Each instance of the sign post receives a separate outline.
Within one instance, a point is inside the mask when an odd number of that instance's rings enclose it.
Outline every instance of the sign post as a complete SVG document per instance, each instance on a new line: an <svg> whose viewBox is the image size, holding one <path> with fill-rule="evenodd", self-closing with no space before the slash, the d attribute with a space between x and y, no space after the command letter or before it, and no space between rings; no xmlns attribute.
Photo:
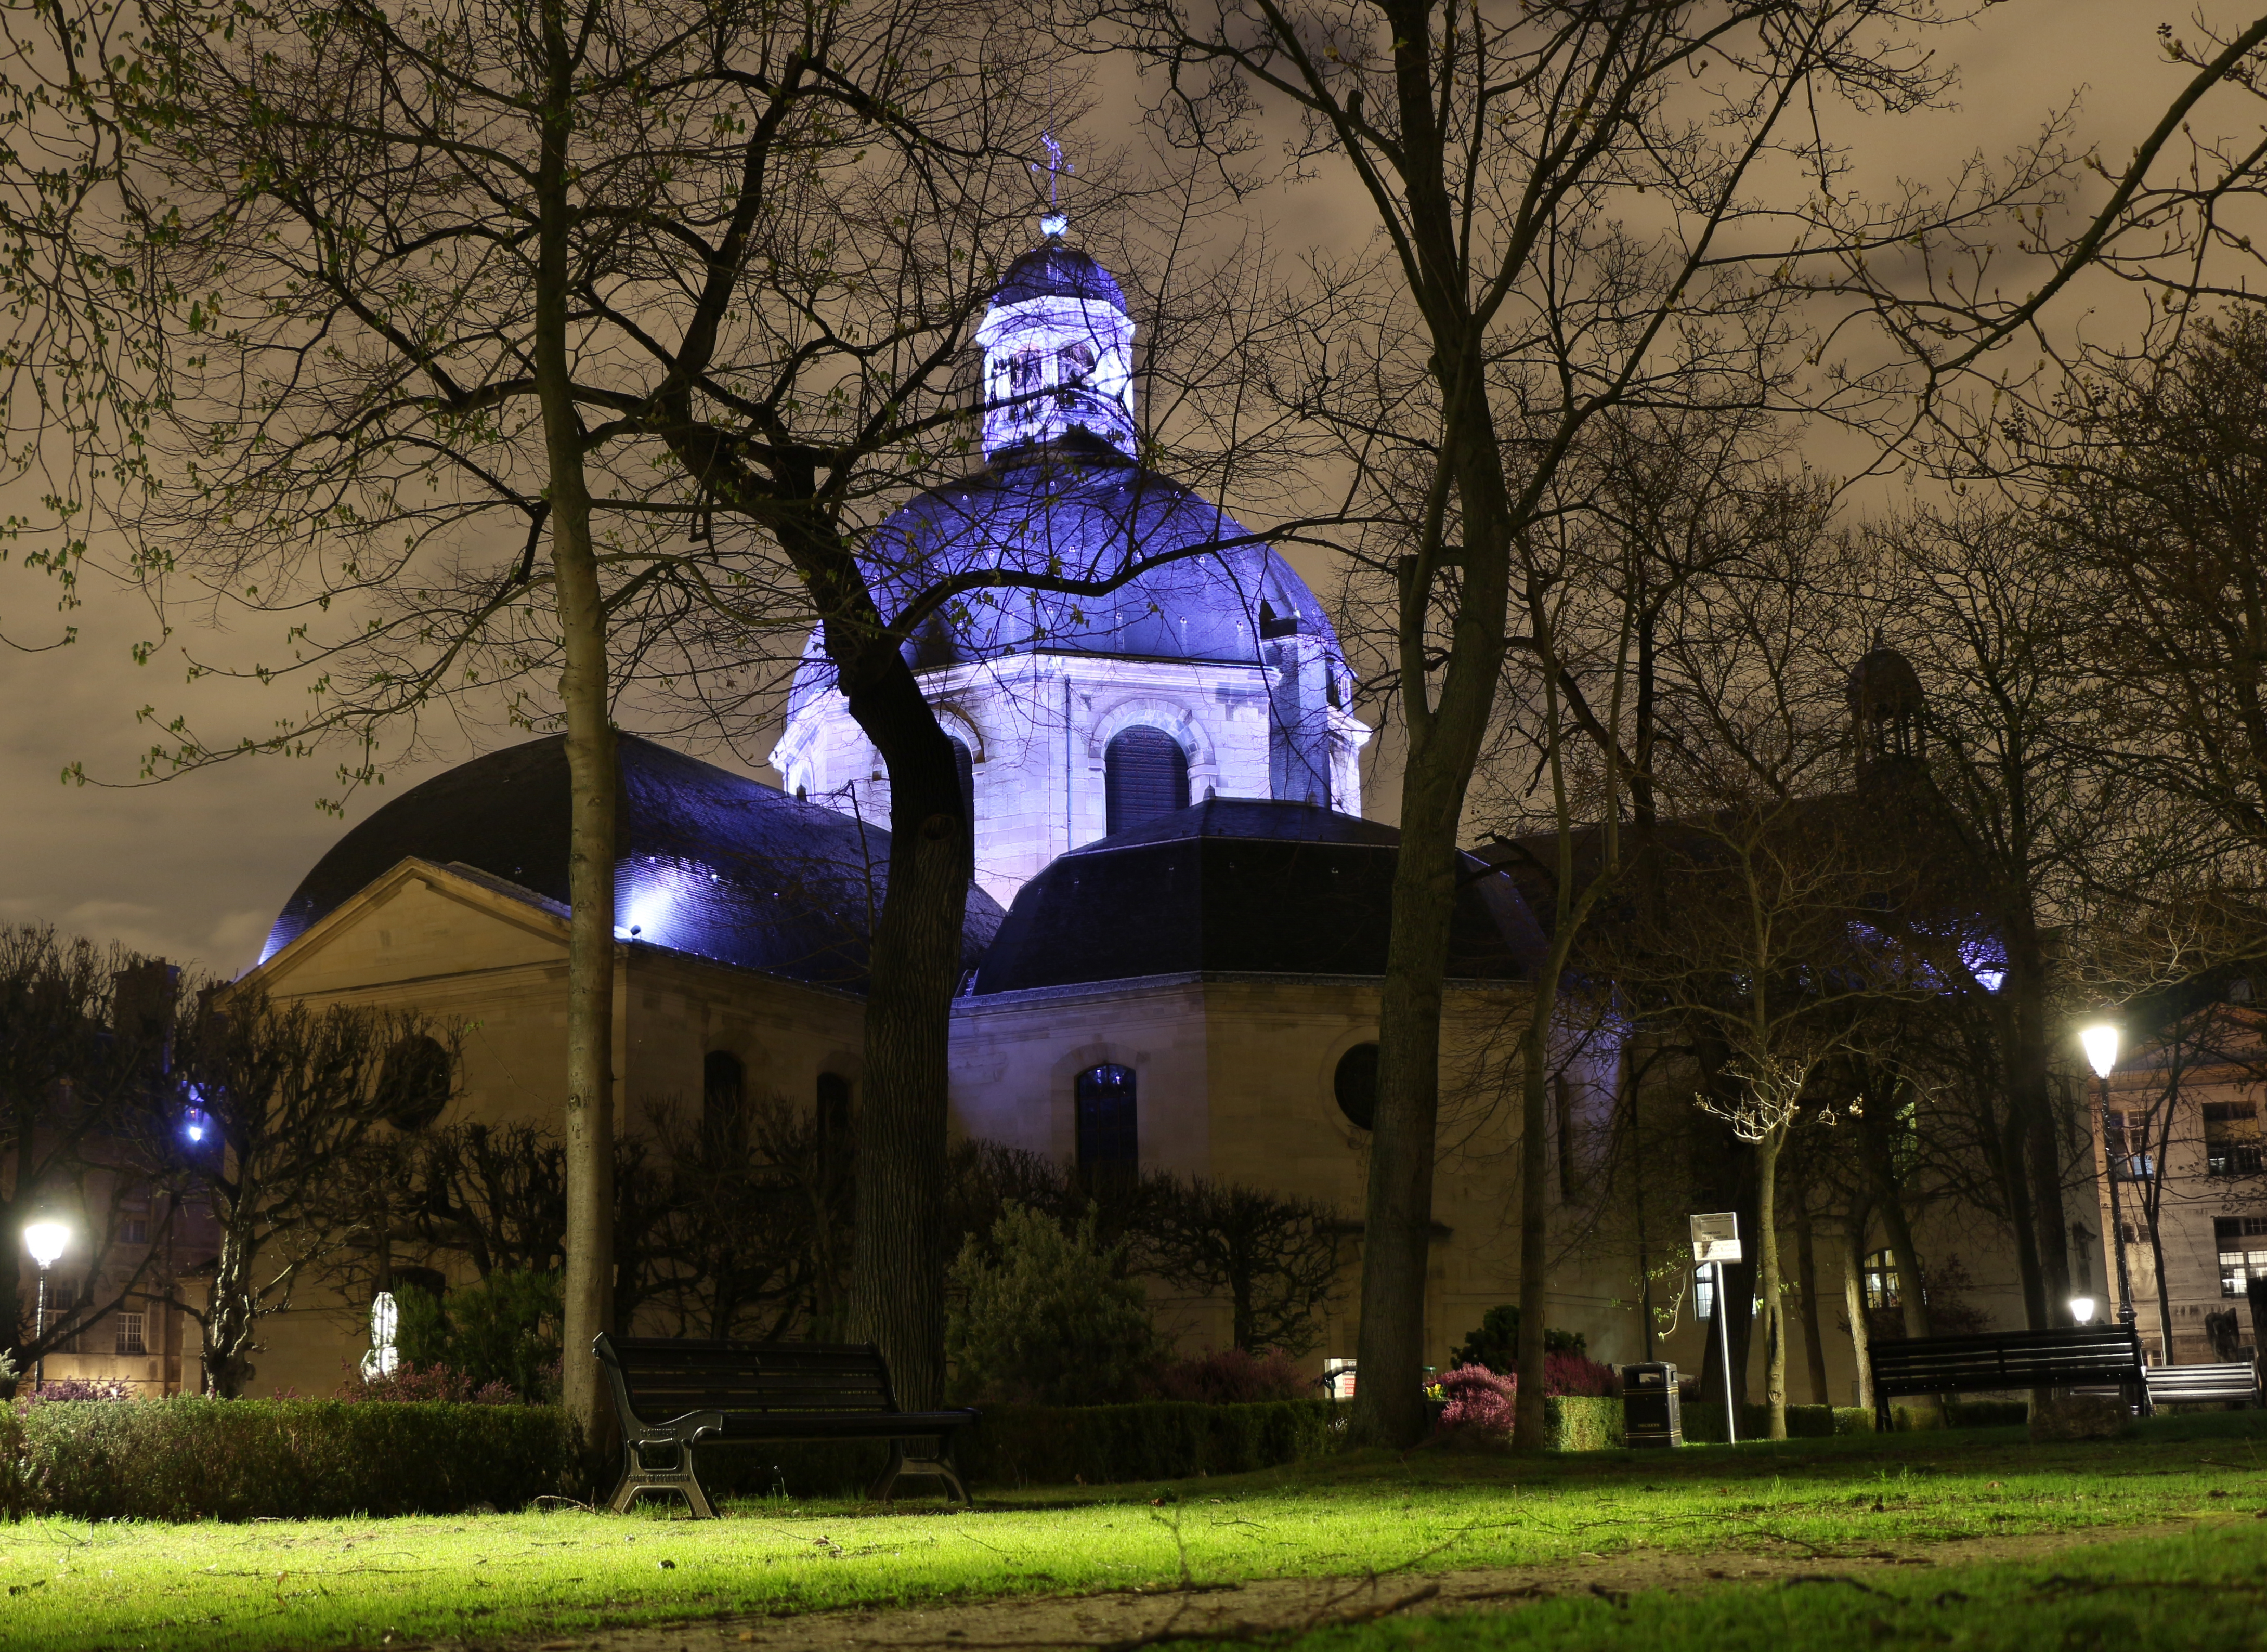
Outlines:
<svg viewBox="0 0 2267 1652"><path fill-rule="evenodd" d="M1723 1264L1743 1260L1735 1212L1691 1215L1690 1222L1695 1266L1713 1267L1715 1310L1722 1367L1728 1443L1737 1443L1737 1419L1731 1376L1728 1333L1729 1324Z"/></svg>

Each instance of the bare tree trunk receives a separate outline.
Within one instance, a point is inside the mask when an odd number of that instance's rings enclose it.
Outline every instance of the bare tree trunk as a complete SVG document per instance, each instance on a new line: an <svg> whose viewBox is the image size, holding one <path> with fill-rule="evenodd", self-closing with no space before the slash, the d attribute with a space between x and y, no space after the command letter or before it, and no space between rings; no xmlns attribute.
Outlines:
<svg viewBox="0 0 2267 1652"><path fill-rule="evenodd" d="M591 508L567 348L569 241L571 231L568 152L574 113L574 64L563 0L544 0L540 15L545 75L537 187L539 221L534 359L549 475L549 526L565 660L561 685L571 791L566 1123L567 1228L562 1315L562 1401L596 1461L612 1436L612 1417L591 1349L597 1334L610 1328L613 1267L613 1032L616 759L610 713L605 615L591 530Z"/></svg>
<svg viewBox="0 0 2267 1652"><path fill-rule="evenodd" d="M1794 1200L1793 1216L1795 1238L1799 1299L1803 1325L1807 1364L1813 1405L1832 1405L1820 1317L1814 1234L1806 1186Z"/></svg>
<svg viewBox="0 0 2267 1652"><path fill-rule="evenodd" d="M1863 1208L1853 1209L1843 1234L1844 1296L1857 1375L1857 1404L1870 1411L1874 1403L1870 1366L1870 1332L1863 1285L1867 1223Z"/></svg>
<svg viewBox="0 0 2267 1652"><path fill-rule="evenodd" d="M1757 1243L1764 1333L1765 1340L1764 1384L1767 1412L1767 1437L1779 1441L1786 1438L1786 1314L1776 1222L1777 1170L1784 1135L1783 1127L1769 1130L1756 1146L1757 1178Z"/></svg>
<svg viewBox="0 0 2267 1652"><path fill-rule="evenodd" d="M901 1405L921 1409L942 1404L944 1388L943 1167L947 1145L950 1010L959 973L973 847L950 745L893 641L867 639L838 672L854 718L883 757L891 782L891 872L872 939L864 1037L865 1095L859 1123L850 1312L857 1331L882 1348ZM835 632L851 628L829 620L830 652Z"/></svg>

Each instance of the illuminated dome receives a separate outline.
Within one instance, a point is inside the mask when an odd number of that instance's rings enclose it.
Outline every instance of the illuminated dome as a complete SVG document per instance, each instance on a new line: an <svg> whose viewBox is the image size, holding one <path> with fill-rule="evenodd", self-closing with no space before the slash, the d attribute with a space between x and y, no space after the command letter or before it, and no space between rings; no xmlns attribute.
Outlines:
<svg viewBox="0 0 2267 1652"><path fill-rule="evenodd" d="M1094 441L1073 438L1045 448L1015 452L962 481L925 492L882 526L865 561L869 586L883 613L894 616L911 598L947 576L979 576L993 568L1097 581L1140 561L1153 563L1106 597L1077 597L1021 587L975 585L920 625L906 651L919 670L1037 652L1252 665L1266 642L1296 635L1318 642L1335 665L1341 657L1335 633L1314 593L1282 558L1214 503ZM798 673L789 712L833 683L833 672L814 634ZM1189 547L1213 547L1205 554L1164 560Z"/></svg>
<svg viewBox="0 0 2267 1652"><path fill-rule="evenodd" d="M618 736L616 904L618 937L813 982L862 988L866 973L869 916L887 882L888 833L635 736ZM563 736L550 736L473 759L411 788L348 832L303 878L275 922L261 958L264 961L406 858L423 859L483 875L558 911L568 904L569 784ZM1001 921L1001 909L979 890L971 890L964 936L972 964Z"/></svg>

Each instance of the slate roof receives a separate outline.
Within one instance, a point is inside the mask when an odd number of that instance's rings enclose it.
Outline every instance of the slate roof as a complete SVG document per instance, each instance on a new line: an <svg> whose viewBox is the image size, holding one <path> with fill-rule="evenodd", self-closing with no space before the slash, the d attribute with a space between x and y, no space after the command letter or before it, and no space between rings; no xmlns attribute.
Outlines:
<svg viewBox="0 0 2267 1652"><path fill-rule="evenodd" d="M641 738L620 736L615 922L628 939L803 980L858 990L865 986L869 912L877 911L886 883L888 833ZM569 779L563 736L547 737L475 758L411 788L348 832L303 878L273 925L262 961L404 859L414 857L459 866L563 910L568 897ZM995 901L972 886L965 938L966 961L973 964L1003 917Z"/></svg>
<svg viewBox="0 0 2267 1652"><path fill-rule="evenodd" d="M1398 835L1391 827L1308 804L1213 798L1092 843L1057 859L1020 891L976 977L975 995L1187 972L1372 977L1383 974ZM1519 979L1530 972L1542 937L1512 881L1464 855L1465 880L1458 893L1449 973L1452 978Z"/></svg>

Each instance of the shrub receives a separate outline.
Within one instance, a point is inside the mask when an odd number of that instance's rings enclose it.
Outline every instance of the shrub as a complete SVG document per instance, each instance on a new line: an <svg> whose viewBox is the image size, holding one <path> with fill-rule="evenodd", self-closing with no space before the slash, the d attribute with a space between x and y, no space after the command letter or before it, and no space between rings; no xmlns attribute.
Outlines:
<svg viewBox="0 0 2267 1652"><path fill-rule="evenodd" d="M333 1398L343 1402L386 1402L407 1403L441 1402L479 1405L517 1404L520 1396L508 1384L496 1380L477 1384L471 1375L441 1364L422 1369L405 1359L390 1376L370 1376L353 1365Z"/></svg>
<svg viewBox="0 0 2267 1652"><path fill-rule="evenodd" d="M1811 1438L1873 1432L1872 1411L1862 1407L1832 1407L1813 1405L1789 1405L1786 1409L1789 1438ZM1682 1408L1684 1436L1692 1443L1722 1443L1726 1437L1722 1402L1685 1401ZM1749 1403L1742 1406L1740 1427L1742 1441L1763 1440L1768 1433L1768 1406Z"/></svg>
<svg viewBox="0 0 2267 1652"><path fill-rule="evenodd" d="M1610 1366L1591 1360L1577 1349L1545 1354L1545 1391L1547 1397L1576 1396L1597 1397L1619 1394L1619 1377Z"/></svg>
<svg viewBox="0 0 2267 1652"><path fill-rule="evenodd" d="M1498 1374L1483 1365L1468 1363L1458 1366L1442 1377L1435 1387L1438 1397L1448 1402L1434 1427L1437 1437L1463 1441L1508 1437L1515 1424L1516 1379Z"/></svg>
<svg viewBox="0 0 2267 1652"><path fill-rule="evenodd" d="M404 1362L429 1370L442 1367L462 1374L476 1390L503 1384L518 1395L540 1399L555 1398L561 1357L561 1283L556 1273L499 1269L480 1282L451 1290L438 1299L415 1286L403 1285L395 1291L399 1311L395 1344Z"/></svg>
<svg viewBox="0 0 2267 1652"><path fill-rule="evenodd" d="M29 1387L22 1396L33 1403L74 1402L120 1402L131 1400L135 1396L131 1384L121 1380L65 1378Z"/></svg>
<svg viewBox="0 0 2267 1652"><path fill-rule="evenodd" d="M448 1513L480 1507L516 1508L557 1488L573 1454L567 1415L554 1407L437 1403L350 1404L332 1400L222 1400L184 1397L131 1405L34 1405L20 1411L26 1502L33 1511L93 1519L298 1518Z"/></svg>
<svg viewBox="0 0 2267 1652"><path fill-rule="evenodd" d="M1619 1398L1570 1394L1547 1402L1551 1450L1561 1451L1588 1451L1619 1448L1625 1444L1625 1413Z"/></svg>
<svg viewBox="0 0 2267 1652"><path fill-rule="evenodd" d="M1156 1362L1157 1339L1141 1283L1125 1276L1125 1247L1098 1245L1092 1210L1068 1233L1039 1212L1010 1202L994 1224L988 1246L972 1235L955 1266L955 1278L965 1296L948 1323L948 1352L955 1368L955 1389L962 1395L1011 1403L1088 1404L1129 1400L1139 1391L1143 1376Z"/></svg>
<svg viewBox="0 0 2267 1652"><path fill-rule="evenodd" d="M1252 1472L1320 1456L1331 1448L1335 1410L1328 1400L1303 1399L1225 1405L1163 1401L1089 1407L997 1406L987 1408L982 1423L962 1436L961 1462L970 1479L990 1485L1089 1484L1177 1479Z"/></svg>
<svg viewBox="0 0 2267 1652"><path fill-rule="evenodd" d="M1261 1356L1235 1348L1171 1362L1157 1369L1148 1382L1155 1398L1164 1400L1215 1404L1244 1404L1315 1398L1317 1383L1302 1373L1289 1355L1277 1349Z"/></svg>
<svg viewBox="0 0 2267 1652"><path fill-rule="evenodd" d="M1449 1356L1456 1365L1482 1365L1504 1376L1516 1372L1521 1311L1516 1304L1502 1303L1486 1310L1480 1325L1470 1332L1465 1341ZM1581 1333L1547 1327L1544 1336L1546 1354L1581 1355L1586 1355L1586 1338Z"/></svg>

